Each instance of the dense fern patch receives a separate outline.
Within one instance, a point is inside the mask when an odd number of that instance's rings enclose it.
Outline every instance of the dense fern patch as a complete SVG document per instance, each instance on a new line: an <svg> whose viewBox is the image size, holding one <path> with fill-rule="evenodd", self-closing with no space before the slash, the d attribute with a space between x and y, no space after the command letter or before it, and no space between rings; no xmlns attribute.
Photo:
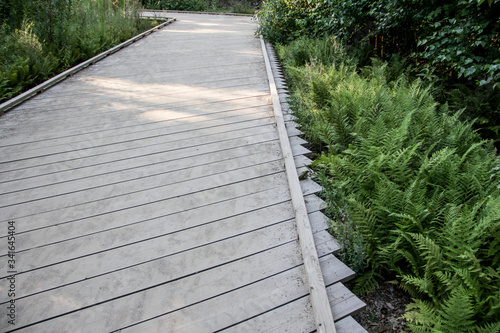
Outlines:
<svg viewBox="0 0 500 333"><path fill-rule="evenodd" d="M468 123L459 120L461 114L448 112L447 105L439 105L418 80L411 82L401 71L384 63L375 63L368 68L357 69L333 38L312 40L300 39L277 49L284 62L293 92L292 107L306 137L319 153L313 165L323 186L329 214L333 219L332 230L343 245L343 256L362 276L358 284L359 290L368 290L377 276L396 277L400 283L415 299L406 315L415 332L496 332L500 329L500 160L491 141L483 141Z"/></svg>

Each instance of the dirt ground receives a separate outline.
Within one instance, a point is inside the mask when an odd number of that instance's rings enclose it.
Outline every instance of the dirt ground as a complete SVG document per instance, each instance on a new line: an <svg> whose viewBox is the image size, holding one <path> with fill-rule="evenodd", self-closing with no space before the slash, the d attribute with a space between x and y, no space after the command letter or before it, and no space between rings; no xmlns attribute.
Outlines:
<svg viewBox="0 0 500 333"><path fill-rule="evenodd" d="M357 296L364 301L367 305L364 311L353 316L369 333L379 333L408 332L406 321L400 317L405 313L406 305L411 302L410 296L396 285L386 282L380 282L380 287L368 295ZM348 287L352 290L353 286Z"/></svg>

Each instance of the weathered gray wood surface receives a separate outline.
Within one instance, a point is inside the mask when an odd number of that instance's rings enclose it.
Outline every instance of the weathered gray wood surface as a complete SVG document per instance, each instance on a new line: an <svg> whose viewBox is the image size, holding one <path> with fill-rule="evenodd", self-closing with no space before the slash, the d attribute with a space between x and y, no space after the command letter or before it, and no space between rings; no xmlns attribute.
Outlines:
<svg viewBox="0 0 500 333"><path fill-rule="evenodd" d="M278 135L260 41L253 36L257 24L249 17L210 15L176 14L177 22L100 61L11 110L0 118L0 306L4 308L10 299L7 295L7 223L14 220L16 228L16 326L9 325L5 317L0 318L0 331L19 329L25 332L98 332L119 330L134 332L206 332L220 330L243 332L311 332L316 328L288 182ZM301 183L325 281L329 287L330 305L336 319L347 317L349 309L342 305L352 295L339 283L353 275L331 255L339 246L326 232L327 222L321 214L322 202L315 196L318 186L307 179ZM296 167L309 165L299 130L292 125L288 127ZM344 327L354 327L353 321L344 319Z"/></svg>
<svg viewBox="0 0 500 333"><path fill-rule="evenodd" d="M294 156L299 155L297 148L302 148L301 143L296 140L291 140L286 129L285 122L270 60L263 37L261 42L270 88L277 128L283 155L286 173L291 195L300 247L301 249L307 283L316 326L317 333L336 333L333 316L329 306L329 300L326 291L322 273L310 223L306 206L304 200L304 194L311 191L304 189L297 176L297 170L294 161ZM305 143L307 142L299 138L294 138Z"/></svg>
<svg viewBox="0 0 500 333"><path fill-rule="evenodd" d="M335 330L339 333L359 333L366 332L350 315L363 309L366 305L341 283L354 277L354 272L331 253L340 250L336 240L326 231L330 227L328 218L321 211L324 205L322 201L314 194L320 191L321 187L309 178L312 171L306 166L312 161L303 155L295 155L295 160L297 176L306 176L300 183L308 214L309 223L313 234L316 251L318 255L324 283L327 287L327 296L335 322ZM289 141L293 145L308 144L305 140L298 137L301 133L288 106L287 99L289 95L283 75L274 50L270 44L266 43L266 52L271 60L270 65L279 98L279 108L285 113L283 117Z"/></svg>

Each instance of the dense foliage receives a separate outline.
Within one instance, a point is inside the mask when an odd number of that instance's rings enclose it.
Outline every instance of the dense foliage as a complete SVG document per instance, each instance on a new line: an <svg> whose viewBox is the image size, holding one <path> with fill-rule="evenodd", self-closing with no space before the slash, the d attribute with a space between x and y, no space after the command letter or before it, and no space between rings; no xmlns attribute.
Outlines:
<svg viewBox="0 0 500 333"><path fill-rule="evenodd" d="M301 36L315 37L333 33L342 43L359 49L365 55L361 61L363 65L369 63L369 58L375 55L388 60L393 54L398 53L408 58L415 67L415 74L432 84L434 97L442 103L449 101L452 111L463 109L462 119L470 120L478 118L475 127L481 129L483 137L493 138L500 144L500 0L350 0L346 1L334 0L317 1L313 0L290 1L286 0L268 0L259 14L260 27L259 31L264 37L272 42L287 43Z"/></svg>
<svg viewBox="0 0 500 333"><path fill-rule="evenodd" d="M333 231L343 247L342 256L357 270L364 273L358 283L359 289L367 289L376 282L374 276L397 277L403 287L415 297L406 316L415 332L498 332L500 327L500 161L491 142L482 140L468 122L459 121L460 113L449 113L447 106L436 103L428 88L423 87L420 80L411 81L403 73L404 66L396 60L391 66L376 60L372 66L358 70L334 38L313 39L299 39L286 46L279 47L278 51L284 62L293 94L292 107L307 140L323 153L313 164L318 173L328 205L328 212L333 219Z"/></svg>
<svg viewBox="0 0 500 333"><path fill-rule="evenodd" d="M161 10L173 10L196 11L228 12L248 14L252 14L255 12L255 8L260 2L260 0L255 1L249 0L141 0L141 1L145 8Z"/></svg>
<svg viewBox="0 0 500 333"><path fill-rule="evenodd" d="M56 74L105 50L123 41L152 26L153 22L148 22L139 19L138 4L135 0L83 0L79 1L67 0L6 0L0 8L0 102L6 100Z"/></svg>

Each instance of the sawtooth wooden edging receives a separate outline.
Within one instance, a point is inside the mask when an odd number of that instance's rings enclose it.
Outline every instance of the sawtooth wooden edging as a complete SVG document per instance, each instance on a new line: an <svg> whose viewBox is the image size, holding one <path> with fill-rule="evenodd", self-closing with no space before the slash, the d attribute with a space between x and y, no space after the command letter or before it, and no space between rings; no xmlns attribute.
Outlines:
<svg viewBox="0 0 500 333"><path fill-rule="evenodd" d="M278 131L284 159L287 177L289 183L292 200L296 218L296 223L302 255L304 263L316 325L317 331L321 332L336 333L334 322L328 299L318 256L316 252L315 244L300 184L296 172L296 168L282 113L281 106L264 40L261 36L261 44L265 62L270 88Z"/></svg>
<svg viewBox="0 0 500 333"><path fill-rule="evenodd" d="M0 238L5 238L9 221L16 221L16 251L22 258L16 265L16 327L0 320L0 331L21 330L25 332L232 332L316 332L317 310L330 312L335 328L328 330L322 321L319 332L363 333L350 314L360 308L360 301L341 283L353 277L353 272L332 255L340 246L327 231L329 221L323 213L324 203L316 194L322 188L306 175L298 181L297 170L304 173L311 162L297 123L284 107L280 125L276 122L268 78L269 64L274 72L276 64L270 49L267 70L261 40L255 37L255 21L248 17L190 14L178 14L176 23L71 76L14 108L1 117L0 209L2 230ZM292 195L302 203L300 216L309 234L307 253L299 243L305 239L298 229ZM316 277L323 284L311 292L308 274L310 252L316 256ZM274 101L287 108L283 78L277 77ZM0 289L7 288L5 260L0 266ZM313 308L312 300L320 291L324 303ZM0 298L0 305L10 302L5 293ZM289 146L287 151L282 150L280 140ZM5 257L7 242L0 242ZM292 189L287 177L295 178ZM285 170L284 152L288 159Z"/></svg>
<svg viewBox="0 0 500 333"><path fill-rule="evenodd" d="M265 42L266 49L270 62L272 72L282 111L288 137L294 152L294 159L296 167L297 176L301 179L300 183L306 205L315 244L331 308L335 323L335 327L338 333L368 333L365 329L350 316L363 310L367 305L341 283L351 280L355 274L351 269L333 255L340 248L336 240L328 231L329 225L328 218L321 212L326 206L323 200L315 195L322 190L321 186L310 179L311 171L308 166L313 162L303 154L311 153L301 145L308 143L299 136L303 134L299 129L289 108L288 101L289 94L284 75L273 47L270 43Z"/></svg>
<svg viewBox="0 0 500 333"><path fill-rule="evenodd" d="M0 105L0 116L10 109L20 104L41 92L64 80L68 77L93 64L114 53L144 37L166 26L176 20L176 18L169 18L164 22L136 36L131 38L124 42L81 63L65 71L19 95L1 104Z"/></svg>

